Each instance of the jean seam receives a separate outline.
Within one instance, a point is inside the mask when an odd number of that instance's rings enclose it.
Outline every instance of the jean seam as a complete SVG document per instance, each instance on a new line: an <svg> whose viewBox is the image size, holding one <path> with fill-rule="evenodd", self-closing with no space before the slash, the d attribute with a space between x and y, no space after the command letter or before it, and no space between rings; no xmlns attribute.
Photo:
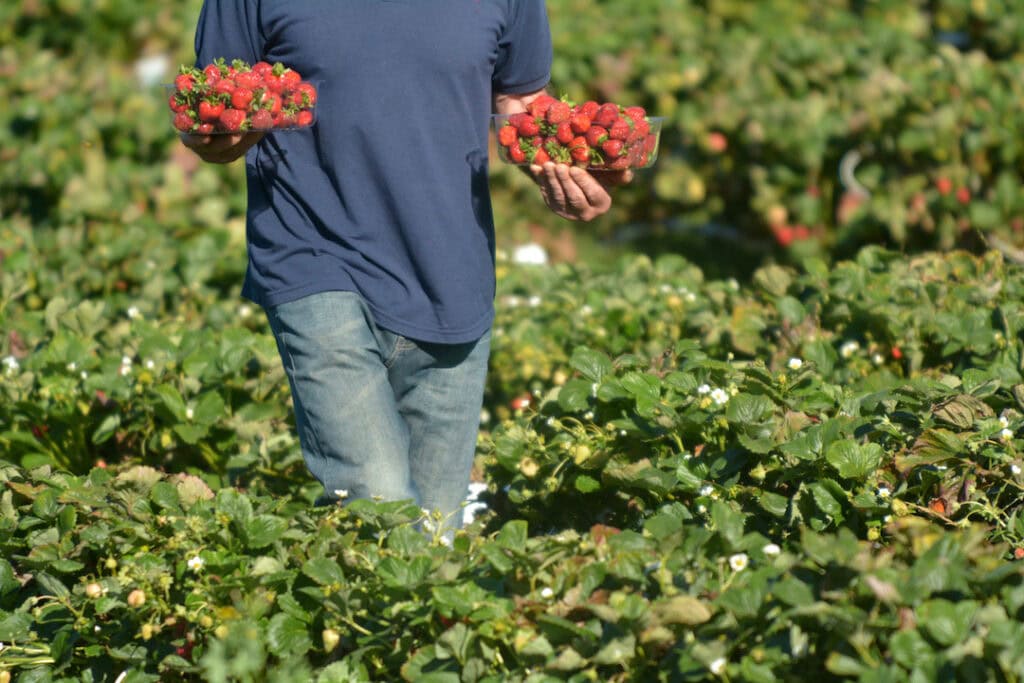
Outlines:
<svg viewBox="0 0 1024 683"><path fill-rule="evenodd" d="M385 369L390 369L403 353L416 348L416 343L401 335L396 335L396 340L393 348L390 354L384 363Z"/></svg>
<svg viewBox="0 0 1024 683"><path fill-rule="evenodd" d="M309 418L303 406L303 402L295 388L297 383L291 380L290 384L292 388L292 399L296 412L301 412L304 417L303 422L313 442L311 445L314 455L318 458L323 458L320 435L318 430L315 425L315 421ZM282 332L280 345L287 357L288 367L290 371L289 376L294 376L296 369L293 356L289 347L285 340Z"/></svg>

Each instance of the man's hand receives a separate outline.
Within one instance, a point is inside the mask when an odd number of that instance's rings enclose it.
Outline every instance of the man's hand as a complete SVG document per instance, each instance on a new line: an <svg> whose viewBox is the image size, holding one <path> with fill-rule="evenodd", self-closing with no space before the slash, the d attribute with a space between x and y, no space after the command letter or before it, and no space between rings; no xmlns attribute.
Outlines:
<svg viewBox="0 0 1024 683"><path fill-rule="evenodd" d="M264 136L264 132L250 132L246 133L215 135L197 135L182 133L180 137L184 145L195 152L200 158L207 162L223 164L230 163L243 156L247 150L259 141Z"/></svg>
<svg viewBox="0 0 1024 683"><path fill-rule="evenodd" d="M530 172L540 188L544 201L553 212L562 217L571 220L590 221L606 213L611 207L612 201L608 188L626 184L632 180L633 174L632 170L614 171L599 171L589 172L582 168L551 162L547 162L542 165L530 165Z"/></svg>

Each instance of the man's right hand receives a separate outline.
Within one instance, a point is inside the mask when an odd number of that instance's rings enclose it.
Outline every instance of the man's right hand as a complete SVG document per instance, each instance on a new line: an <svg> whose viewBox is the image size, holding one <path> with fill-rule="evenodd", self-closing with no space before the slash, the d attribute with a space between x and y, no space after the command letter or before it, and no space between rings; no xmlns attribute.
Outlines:
<svg viewBox="0 0 1024 683"><path fill-rule="evenodd" d="M210 135L199 135L184 133L180 134L180 138L185 146L192 150L202 159L207 162L224 164L232 162L244 155L248 149L258 142L266 134L262 132L248 132L246 133Z"/></svg>

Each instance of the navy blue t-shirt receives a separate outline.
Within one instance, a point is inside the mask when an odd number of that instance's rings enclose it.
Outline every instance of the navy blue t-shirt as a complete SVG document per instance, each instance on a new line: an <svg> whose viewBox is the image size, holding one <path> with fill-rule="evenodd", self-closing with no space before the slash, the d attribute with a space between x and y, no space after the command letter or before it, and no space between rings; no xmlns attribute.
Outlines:
<svg viewBox="0 0 1024 683"><path fill-rule="evenodd" d="M493 321L494 275L494 230L487 176L489 119L493 93L521 94L541 90L549 81L552 48L544 0L205 0L197 25L195 48L200 67L218 58L284 63L318 86L317 124L305 130L270 133L246 154L248 267L242 294L260 305L273 306L326 290L354 290L365 297L380 326L413 339L457 344L477 339Z"/></svg>

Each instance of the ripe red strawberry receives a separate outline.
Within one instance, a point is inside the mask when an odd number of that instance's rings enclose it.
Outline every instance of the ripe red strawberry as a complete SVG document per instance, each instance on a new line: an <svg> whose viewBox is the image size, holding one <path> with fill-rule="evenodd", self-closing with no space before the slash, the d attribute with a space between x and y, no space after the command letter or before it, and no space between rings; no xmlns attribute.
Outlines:
<svg viewBox="0 0 1024 683"><path fill-rule="evenodd" d="M610 138L620 140L627 140L630 134L631 130L627 119L617 118L608 129L608 134Z"/></svg>
<svg viewBox="0 0 1024 683"><path fill-rule="evenodd" d="M231 106L236 109L247 110L252 102L255 93L250 88L244 87L237 87L231 95Z"/></svg>
<svg viewBox="0 0 1024 683"><path fill-rule="evenodd" d="M551 161L551 157L546 150L542 147L536 149L536 150L530 163L534 164L541 165L549 161Z"/></svg>
<svg viewBox="0 0 1024 683"><path fill-rule="evenodd" d="M281 95L265 90L259 97L258 101L261 108L269 109L272 115L275 116L281 111L282 105Z"/></svg>
<svg viewBox="0 0 1024 683"><path fill-rule="evenodd" d="M174 94L170 95L168 102L172 112L179 113L189 109L189 105L186 99L179 97L179 92Z"/></svg>
<svg viewBox="0 0 1024 683"><path fill-rule="evenodd" d="M501 145L508 147L512 145L518 138L518 132L514 125L509 124L502 127L499 131L498 136L498 140Z"/></svg>
<svg viewBox="0 0 1024 683"><path fill-rule="evenodd" d="M545 93L543 93L532 100L527 106L528 111L533 118L543 118L551 104L557 101L555 98Z"/></svg>
<svg viewBox="0 0 1024 683"><path fill-rule="evenodd" d="M519 142L517 141L508 148L510 159L515 163L522 163L526 161L526 156Z"/></svg>
<svg viewBox="0 0 1024 683"><path fill-rule="evenodd" d="M965 205L970 203L971 198L971 194L970 190L966 187L959 187L956 191L956 198L959 203Z"/></svg>
<svg viewBox="0 0 1024 683"><path fill-rule="evenodd" d="M585 138L582 136L578 136L571 141L570 146L570 153L573 160L580 163L585 163L589 161L590 157L590 149Z"/></svg>
<svg viewBox="0 0 1024 683"><path fill-rule="evenodd" d="M639 106L632 106L624 109L623 113L634 121L643 121L646 117L646 112L644 108Z"/></svg>
<svg viewBox="0 0 1024 683"><path fill-rule="evenodd" d="M267 130L274 127L274 115L268 110L262 109L255 112L252 117L250 123L250 128L256 130Z"/></svg>
<svg viewBox="0 0 1024 683"><path fill-rule="evenodd" d="M526 137L532 137L538 135L540 132L540 127L535 117L525 114L518 120L516 125L521 136Z"/></svg>
<svg viewBox="0 0 1024 683"><path fill-rule="evenodd" d="M210 101L205 99L199 102L198 111L199 119L204 122L213 122L218 120L225 109L225 103L218 101Z"/></svg>
<svg viewBox="0 0 1024 683"><path fill-rule="evenodd" d="M605 103L600 106L594 117L592 117L592 123L605 128L609 128L619 117L619 110L618 106L612 103Z"/></svg>
<svg viewBox="0 0 1024 683"><path fill-rule="evenodd" d="M259 61L251 66L251 71L257 74L261 78L267 73L273 70L273 65L265 61Z"/></svg>
<svg viewBox="0 0 1024 683"><path fill-rule="evenodd" d="M557 125L555 136L558 141L559 142L564 145L570 144L575 136L569 121L563 121Z"/></svg>
<svg viewBox="0 0 1024 683"><path fill-rule="evenodd" d="M212 63L203 68L203 73L206 79L206 85L213 86L221 80L222 76L220 67L216 63Z"/></svg>
<svg viewBox="0 0 1024 683"><path fill-rule="evenodd" d="M173 121L174 127L180 131L187 132L191 131L195 122L191 114L187 111L183 111L175 114Z"/></svg>
<svg viewBox="0 0 1024 683"><path fill-rule="evenodd" d="M202 135L207 135L213 133L215 129L214 123L210 122L203 122L198 125L195 132Z"/></svg>
<svg viewBox="0 0 1024 683"><path fill-rule="evenodd" d="M317 93L315 87L309 83L303 82L296 85L290 96L289 101L295 105L302 108L306 108L314 106L317 100Z"/></svg>
<svg viewBox="0 0 1024 683"><path fill-rule="evenodd" d="M297 112L296 117L296 125L300 127L306 127L313 124L314 118L313 113L307 110Z"/></svg>
<svg viewBox="0 0 1024 683"><path fill-rule="evenodd" d="M623 148L623 144L622 140L610 138L601 144L601 149L609 159L613 159L618 157L622 154Z"/></svg>
<svg viewBox="0 0 1024 683"><path fill-rule="evenodd" d="M594 125L587 130L585 136L588 143L591 147L598 148L608 137L608 131L603 127Z"/></svg>
<svg viewBox="0 0 1024 683"><path fill-rule="evenodd" d="M286 69L281 77L287 90L296 88L302 81L301 75L296 71L292 69Z"/></svg>
<svg viewBox="0 0 1024 683"><path fill-rule="evenodd" d="M597 113L600 106L596 101L590 100L585 102L578 107L578 111L587 116L592 122L594 117Z"/></svg>
<svg viewBox="0 0 1024 683"><path fill-rule="evenodd" d="M189 92L193 90L195 86L195 77L189 73L180 73L175 79L174 84L177 90L184 92Z"/></svg>
<svg viewBox="0 0 1024 683"><path fill-rule="evenodd" d="M571 108L569 104L559 100L555 100L546 111L545 118L548 123L555 125L568 121L571 116Z"/></svg>
<svg viewBox="0 0 1024 683"><path fill-rule="evenodd" d="M240 71L235 75L234 80L237 87L246 88L255 90L263 85L263 82L260 76L256 73L252 71Z"/></svg>
<svg viewBox="0 0 1024 683"><path fill-rule="evenodd" d="M231 108L227 108L221 115L219 120L222 127L227 131L234 132L242 130L246 128L246 112L239 109Z"/></svg>
<svg viewBox="0 0 1024 683"><path fill-rule="evenodd" d="M575 134L580 135L584 134L591 126L591 120L589 116L581 112L577 112L570 118L570 124L572 129Z"/></svg>
<svg viewBox="0 0 1024 683"><path fill-rule="evenodd" d="M226 95L230 97L235 90L236 86L233 80L229 78L221 78L213 87L213 92L216 94Z"/></svg>
<svg viewBox="0 0 1024 683"><path fill-rule="evenodd" d="M941 195L948 195L952 191L953 187L952 181L948 178L943 176L937 179L935 183L937 189Z"/></svg>

